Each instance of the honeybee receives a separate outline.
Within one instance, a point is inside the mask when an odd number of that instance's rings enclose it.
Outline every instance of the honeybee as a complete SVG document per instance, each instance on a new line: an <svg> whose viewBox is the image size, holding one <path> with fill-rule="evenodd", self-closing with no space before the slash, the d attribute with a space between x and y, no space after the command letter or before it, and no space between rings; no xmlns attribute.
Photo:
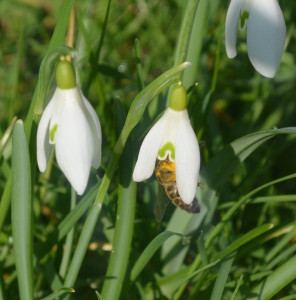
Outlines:
<svg viewBox="0 0 296 300"><path fill-rule="evenodd" d="M155 169L154 171L159 183L165 192L167 196L172 202L176 206L189 213L200 213L200 206L196 198L189 204L184 203L180 196L177 188L176 181L175 162L171 162L169 159L169 155L165 160L156 159ZM155 209L155 216L157 221L160 222L163 216L165 209L167 205L161 198L158 194ZM158 193L162 193L160 188Z"/></svg>

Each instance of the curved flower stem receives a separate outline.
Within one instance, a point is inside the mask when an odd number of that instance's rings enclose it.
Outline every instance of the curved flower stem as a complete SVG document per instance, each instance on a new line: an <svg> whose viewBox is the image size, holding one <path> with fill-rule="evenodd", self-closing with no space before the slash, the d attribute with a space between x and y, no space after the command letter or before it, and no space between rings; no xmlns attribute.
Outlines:
<svg viewBox="0 0 296 300"><path fill-rule="evenodd" d="M186 60L190 39L196 11L198 6L199 0L188 0L181 27L178 38L175 55L174 60L174 66L178 65L182 62ZM177 79L180 80L181 78L181 74L182 73L178 74ZM171 88L168 93L167 99L169 99L171 91Z"/></svg>
<svg viewBox="0 0 296 300"><path fill-rule="evenodd" d="M188 0L182 24L177 43L174 61L174 66L178 65L184 61L186 60L187 55L187 51L189 43L192 27L194 20L195 15L199 0ZM180 73L179 76L180 78Z"/></svg>

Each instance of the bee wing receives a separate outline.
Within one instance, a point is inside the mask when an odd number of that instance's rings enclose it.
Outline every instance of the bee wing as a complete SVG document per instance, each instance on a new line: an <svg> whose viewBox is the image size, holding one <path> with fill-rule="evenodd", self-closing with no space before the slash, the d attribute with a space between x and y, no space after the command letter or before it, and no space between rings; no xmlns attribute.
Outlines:
<svg viewBox="0 0 296 300"><path fill-rule="evenodd" d="M155 206L154 211L155 217L157 222L160 223L163 217L167 206L170 201L170 200L166 194L164 187L160 184L158 184L158 190L156 198Z"/></svg>

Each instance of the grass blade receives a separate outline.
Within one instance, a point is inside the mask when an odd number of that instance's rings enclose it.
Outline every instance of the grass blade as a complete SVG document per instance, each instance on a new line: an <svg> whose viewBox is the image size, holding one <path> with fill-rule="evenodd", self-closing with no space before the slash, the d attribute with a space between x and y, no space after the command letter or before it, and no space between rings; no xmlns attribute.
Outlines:
<svg viewBox="0 0 296 300"><path fill-rule="evenodd" d="M249 300L254 299L259 300L266 300L270 299L280 291L284 287L294 280L296 279L296 267L295 269L296 261L296 256L294 256L278 268L271 274L251 292L257 294L250 297L252 298L248 298Z"/></svg>
<svg viewBox="0 0 296 300"><path fill-rule="evenodd" d="M66 293L74 293L75 291L74 289L68 288L63 288L59 290L58 290L44 298L40 299L43 300L49 300L60 299L57 297L61 296Z"/></svg>
<svg viewBox="0 0 296 300"><path fill-rule="evenodd" d="M120 169L120 182L118 194L118 200L117 219L115 229L113 244L113 250L111 254L105 279L102 291L102 299L107 300L115 300L119 299L121 292L123 283L125 276L128 263L132 239L134 228L134 224L137 194L137 184L132 179L133 153L129 142L124 152L121 160Z"/></svg>
<svg viewBox="0 0 296 300"><path fill-rule="evenodd" d="M233 254L226 260L222 262L213 290L210 300L220 300L222 297L226 281L227 281L228 275L235 257L235 255Z"/></svg>
<svg viewBox="0 0 296 300"><path fill-rule="evenodd" d="M148 245L142 253L141 255L132 269L130 277L130 280L133 281L135 280L147 264L156 251L160 248L165 241L169 238L176 235L181 237L181 235L180 234L168 231L164 231L155 237Z"/></svg>
<svg viewBox="0 0 296 300"><path fill-rule="evenodd" d="M22 121L20 120L16 122L13 133L12 166L12 217L13 243L15 255L15 261L19 288L20 298L22 300L33 300L33 266L32 243L32 211L30 162L28 146Z"/></svg>

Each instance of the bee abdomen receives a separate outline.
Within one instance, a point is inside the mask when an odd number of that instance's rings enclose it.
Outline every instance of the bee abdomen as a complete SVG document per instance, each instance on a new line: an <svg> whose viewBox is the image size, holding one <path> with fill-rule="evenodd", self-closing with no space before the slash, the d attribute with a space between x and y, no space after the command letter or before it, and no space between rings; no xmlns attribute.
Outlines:
<svg viewBox="0 0 296 300"><path fill-rule="evenodd" d="M184 203L181 198L180 196L173 199L172 200L173 204L189 213L199 213L200 211L200 206L196 198L189 204Z"/></svg>
<svg viewBox="0 0 296 300"><path fill-rule="evenodd" d="M177 189L176 185L167 185L165 189L166 189L166 192L169 198L172 199L180 197L179 198L181 199Z"/></svg>

